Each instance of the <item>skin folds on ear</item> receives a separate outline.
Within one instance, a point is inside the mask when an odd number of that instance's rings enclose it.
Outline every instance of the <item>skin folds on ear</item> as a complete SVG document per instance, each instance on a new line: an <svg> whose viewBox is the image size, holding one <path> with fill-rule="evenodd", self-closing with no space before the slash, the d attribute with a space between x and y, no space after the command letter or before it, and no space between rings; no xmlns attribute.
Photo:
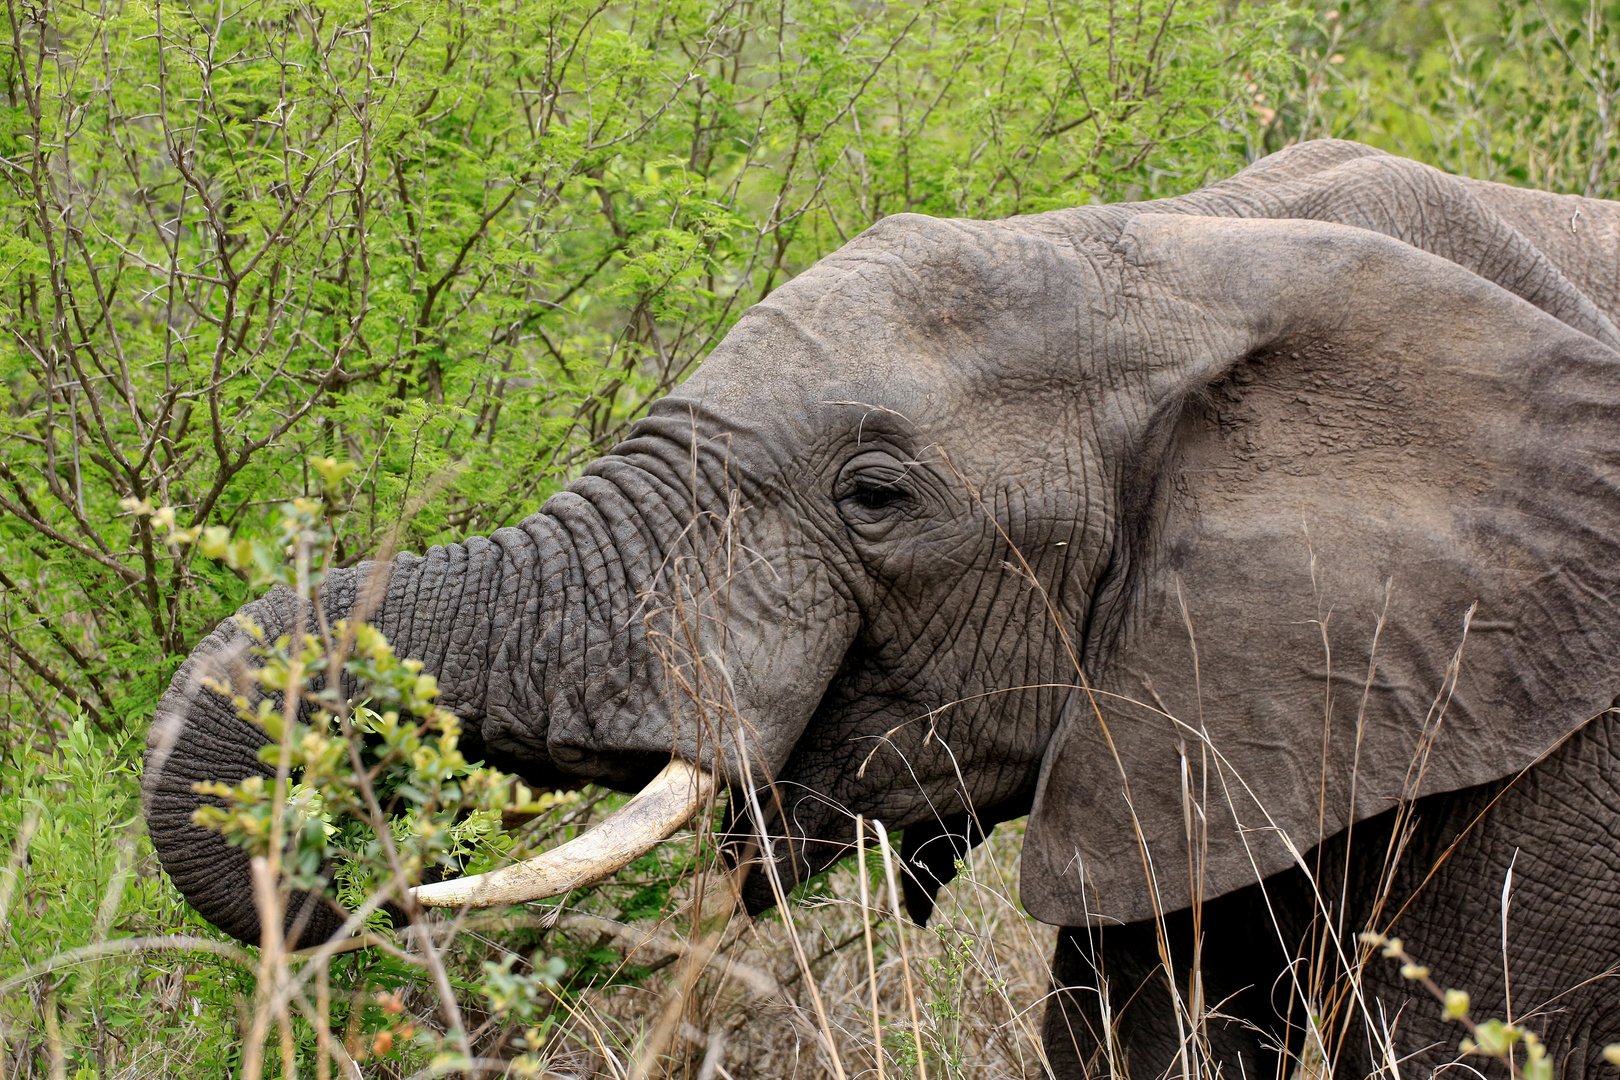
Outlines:
<svg viewBox="0 0 1620 1080"><path fill-rule="evenodd" d="M1126 345L1146 420L1121 503L1140 515L1121 535L1084 647L1090 690L1074 692L1045 759L1024 849L1022 897L1034 916L1057 925L1140 919L1235 889L1288 866L1321 839L1403 800L1489 781L1523 769L1616 698L1620 684L1620 354L1464 268L1374 232L1316 222L1142 215L1125 228L1116 251L1121 279L1141 305Z"/></svg>

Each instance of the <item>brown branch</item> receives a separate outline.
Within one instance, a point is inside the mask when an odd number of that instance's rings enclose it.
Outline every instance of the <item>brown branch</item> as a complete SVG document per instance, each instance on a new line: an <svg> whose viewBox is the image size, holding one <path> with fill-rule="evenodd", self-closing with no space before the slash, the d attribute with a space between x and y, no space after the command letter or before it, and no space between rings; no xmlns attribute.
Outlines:
<svg viewBox="0 0 1620 1080"><path fill-rule="evenodd" d="M110 707L111 699L95 673L89 660L60 629L51 622L37 603L8 576L4 570L0 568L0 585L19 597L25 608L40 621L40 625L52 638L74 661L85 675L98 699L106 707Z"/></svg>
<svg viewBox="0 0 1620 1080"><path fill-rule="evenodd" d="M53 672L41 661L35 657L4 626L0 626L0 637L25 664L39 677L75 703L87 714L98 729L109 735L115 733L99 710L64 680Z"/></svg>
<svg viewBox="0 0 1620 1080"><path fill-rule="evenodd" d="M41 520L30 515L4 495L0 495L0 508L41 534L100 564L113 572L128 584L139 584L143 581L141 575L112 558L97 551L63 533Z"/></svg>

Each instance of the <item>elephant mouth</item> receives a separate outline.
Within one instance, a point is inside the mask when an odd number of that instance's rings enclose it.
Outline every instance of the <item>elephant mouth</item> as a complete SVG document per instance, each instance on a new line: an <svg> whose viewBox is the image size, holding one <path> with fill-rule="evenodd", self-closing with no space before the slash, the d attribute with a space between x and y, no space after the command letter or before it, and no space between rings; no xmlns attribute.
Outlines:
<svg viewBox="0 0 1620 1080"><path fill-rule="evenodd" d="M485 908L531 902L587 887L608 877L670 837L712 800L719 783L711 773L675 758L621 808L604 818L598 825L566 843L524 861L491 872L418 886L411 891L417 901L428 908Z"/></svg>

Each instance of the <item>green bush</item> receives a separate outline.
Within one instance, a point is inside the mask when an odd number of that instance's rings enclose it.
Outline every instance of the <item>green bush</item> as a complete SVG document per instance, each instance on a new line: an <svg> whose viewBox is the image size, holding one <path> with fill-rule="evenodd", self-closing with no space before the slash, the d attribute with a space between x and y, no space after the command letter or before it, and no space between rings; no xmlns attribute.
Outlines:
<svg viewBox="0 0 1620 1080"><path fill-rule="evenodd" d="M1183 191L1243 164L1251 118L1234 100L1245 77L1268 79L1288 66L1279 41L1285 12L1155 0L1118 13L1089 3L1016 10L995 4L513 3L473 6L411 1L381 9L350 0L333 4L15 7L3 64L11 98L0 125L6 168L0 190L0 447L0 560L11 683L43 719L71 700L107 732L140 727L188 647L252 594L241 576L160 541L147 505L186 529L216 526L263 536L267 505L318 486L306 462L312 455L355 463L358 494L338 524L338 558L347 564L375 551L397 527L406 549L496 528L531 511L712 347L745 307L879 217L899 211L990 217L1102 199ZM7 739L37 734L12 716Z"/></svg>
<svg viewBox="0 0 1620 1080"><path fill-rule="evenodd" d="M1604 198L1620 195L1620 62L1611 28L1620 24L1620 5L1576 0L1459 0L1419 5L1380 0L1351 0L1333 7L1301 40L1302 69L1291 93L1273 102L1266 140L1272 149L1291 139L1327 137L1358 139L1458 174L1551 191Z"/></svg>

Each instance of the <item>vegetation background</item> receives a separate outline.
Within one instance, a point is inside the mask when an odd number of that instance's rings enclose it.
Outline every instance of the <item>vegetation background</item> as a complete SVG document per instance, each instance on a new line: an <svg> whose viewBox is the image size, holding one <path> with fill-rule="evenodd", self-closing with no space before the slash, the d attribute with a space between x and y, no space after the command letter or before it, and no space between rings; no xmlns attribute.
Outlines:
<svg viewBox="0 0 1620 1080"><path fill-rule="evenodd" d="M512 524L535 509L700 360L749 304L891 212L983 217L1186 192L1301 138L1356 138L1461 174L1611 199L1620 185L1620 70L1611 33L1620 5L1570 0L1354 0L1317 8L1204 0L220 0L8 0L0 128L0 853L0 1015L0 1078L240 1074L256 975L167 885L140 827L138 776L144 733L156 700L190 646L259 590L255 575L174 538L217 525L260 547L276 541L285 499L328 491L312 458L356 466L330 519L332 559L351 565L391 540L411 550ZM551 928L506 918L454 946L454 986L493 1072L631 1075L676 950L646 942L686 862L678 853L642 861ZM1044 1075L1036 1036L1049 936L1016 908L1016 826L996 838L943 908L938 932L880 925L873 962L923 1004L914 1034L850 1051L851 1075L883 1062L888 1075ZM693 1077L821 1075L827 1049L791 1025L810 981L859 1037L867 957L848 903L857 878L847 867L803 890L792 910L724 946L774 988L716 976L658 1068ZM364 1076L436 1075L473 1066L454 1059L417 967L384 950L333 959L330 1017ZM530 837L577 828L609 802L591 793L555 802ZM296 1017L293 1053L264 1067L329 1075L312 1026ZM800 930L810 944L809 980L782 952ZM115 944L164 934L191 936L190 948Z"/></svg>

